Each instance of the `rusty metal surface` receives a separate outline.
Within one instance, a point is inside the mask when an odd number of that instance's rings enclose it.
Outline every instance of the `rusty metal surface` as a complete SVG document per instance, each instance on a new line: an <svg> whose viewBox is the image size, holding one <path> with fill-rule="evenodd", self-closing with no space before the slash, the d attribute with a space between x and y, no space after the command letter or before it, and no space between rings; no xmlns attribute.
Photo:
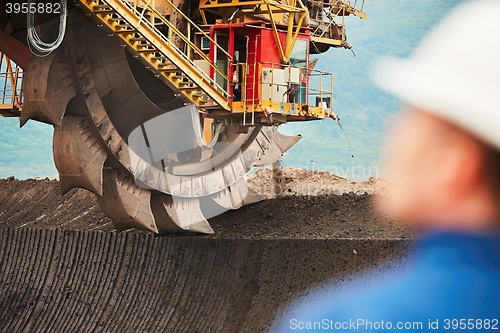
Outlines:
<svg viewBox="0 0 500 333"><path fill-rule="evenodd" d="M59 173L60 184L62 194L67 193L70 189L79 187L86 189L98 195L103 195L102 185L103 181L103 168L107 155L96 136L91 129L87 117L73 116L66 115L63 120L61 126L55 128L53 144L54 161Z"/></svg>
<svg viewBox="0 0 500 333"><path fill-rule="evenodd" d="M3 31L0 27L0 51L8 56L13 61L19 66L23 69L27 68L30 61L33 57L27 46L17 39L10 35L5 36Z"/></svg>
<svg viewBox="0 0 500 333"><path fill-rule="evenodd" d="M60 126L68 104L71 99L76 95L76 91L68 58L68 51L66 47L61 47L48 56L43 58L35 57L30 61L23 80L24 90L24 101L23 110L21 114L21 126L25 124L30 118L41 118L56 126Z"/></svg>
<svg viewBox="0 0 500 333"><path fill-rule="evenodd" d="M131 228L135 228L154 232L158 231L151 209L150 199L151 197L151 192L136 185L133 180L117 170L105 169L103 173L103 195L96 197L104 213L111 218L116 230L120 231Z"/></svg>
<svg viewBox="0 0 500 333"><path fill-rule="evenodd" d="M213 215L218 209L201 210L200 201L213 201L210 195L226 189L241 180L245 174L265 152L275 132L271 129L250 131L246 133L236 133L231 126L221 137L221 141L228 143L207 161L200 163L190 163L178 165L172 170L158 168L158 161L150 161L147 154L149 149L142 150L130 146L130 133L148 123L164 125L148 133L149 137L141 139L149 144L157 141L163 144L159 148L164 149L166 144L195 139L190 126L191 119L182 124L178 121L160 122L154 119L179 107L179 101L168 87L158 87L158 82L151 73L145 71L137 61L127 56L125 51L102 31L80 17L76 19L72 30L73 38L84 39L87 43L73 43L73 52L77 66L76 70L85 103L94 125L102 141L113 154L108 156L107 164L116 165L109 159L112 155L125 169L122 173L125 177L130 177L127 181L134 181L127 172L132 171L137 183L143 187L141 191L150 193L150 188L173 196L157 194L153 195L150 204L158 231L170 232L179 230L211 233L212 231L205 217ZM107 199L105 190L99 201L104 211L123 226L138 225L150 225L150 213L142 215L146 222L137 222L139 219L126 207L132 207L133 196L113 188L110 192L115 194L116 198ZM241 206L244 200L246 204L263 199L247 189L246 183L244 189L252 195L241 198L240 203L231 205L231 209ZM149 86L154 90L164 90L163 94L152 96L149 91ZM183 136L189 136L184 139L177 134L179 127ZM130 218L137 221L126 223ZM120 199L120 194L126 197ZM159 135L165 136L155 139Z"/></svg>
<svg viewBox="0 0 500 333"><path fill-rule="evenodd" d="M247 205L261 201L265 199L265 196L259 194L254 190L249 187L245 179L243 178L237 182L233 184L226 189L215 194L211 196L215 202L221 206L228 209L238 209L245 205Z"/></svg>

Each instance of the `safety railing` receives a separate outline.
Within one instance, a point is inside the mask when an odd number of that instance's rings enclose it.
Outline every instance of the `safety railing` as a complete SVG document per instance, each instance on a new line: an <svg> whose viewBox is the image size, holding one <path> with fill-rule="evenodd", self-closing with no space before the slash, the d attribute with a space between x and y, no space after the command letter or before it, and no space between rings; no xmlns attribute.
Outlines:
<svg viewBox="0 0 500 333"><path fill-rule="evenodd" d="M227 58L228 62L232 61L231 55L223 48L219 45L185 14L169 0L161 0L168 5L168 11L170 14L175 13L181 17L186 22L187 28L187 34L183 33L174 25L166 19L164 15L157 10L154 5L154 0L125 0L125 3L132 9L134 13L139 19L139 24L144 23L150 26L164 41L168 42L173 40L173 38L177 38L183 41L185 46L185 50L178 50L188 56L196 54L199 58L206 60L214 70L222 76L229 82L229 79L206 54L191 41L191 29L195 30L210 41L216 50L217 50L224 54ZM155 25L156 19L169 28L167 36L159 31L159 30ZM148 12L148 17L144 17L147 10Z"/></svg>
<svg viewBox="0 0 500 333"><path fill-rule="evenodd" d="M238 63L233 65L232 76L233 107L237 104L237 110L243 114L243 125L254 125L255 119L255 112L271 109L272 113L279 113L287 109L286 114L293 115L289 110L300 111L304 105L316 107L318 111L322 109L328 112L333 111L333 86L334 78L332 73L304 67L262 62L260 63ZM292 83L285 77L292 78L292 71L295 76Z"/></svg>
<svg viewBox="0 0 500 333"><path fill-rule="evenodd" d="M309 82L308 89L309 105L311 105L311 99L315 97L314 103L312 104L319 106L325 106L320 103L326 103L326 107L323 108L333 110L334 79L333 73L326 72L313 69L314 70L309 70ZM326 91L324 87L329 88Z"/></svg>
<svg viewBox="0 0 500 333"><path fill-rule="evenodd" d="M264 62L259 64L259 74L266 68L270 68L271 79L265 81L261 74L259 82L258 100L263 100L264 96L263 89L269 89L269 96L265 96L270 100L284 102L301 104L319 106L313 98L318 97L319 102L329 101L333 101L333 85L334 79L332 73L322 71L305 67L299 66L284 65ZM299 80L294 83L284 82L278 83L275 76L275 69L279 69L283 70L287 73L288 77L292 77L292 71L299 71Z"/></svg>
<svg viewBox="0 0 500 333"><path fill-rule="evenodd" d="M23 70L6 55L0 51L0 116L18 116L23 104L23 97L22 86Z"/></svg>
<svg viewBox="0 0 500 333"><path fill-rule="evenodd" d="M174 14L187 26L181 28L176 26L155 8L152 0L79 0L96 18L115 32L115 36L125 42L122 46L127 46L140 58L151 65L151 69L156 72L157 77L170 83L177 88L182 95L201 108L206 108L211 105L217 108L229 110L228 100L229 94L220 80L230 82L225 73L197 46L191 40L191 32L195 31L209 40L213 49L219 56L223 54L228 60L229 64L232 60L231 56L193 22L178 8L169 0L160 0L166 5L171 19ZM196 61L202 61L209 69L208 73L202 69L203 65Z"/></svg>

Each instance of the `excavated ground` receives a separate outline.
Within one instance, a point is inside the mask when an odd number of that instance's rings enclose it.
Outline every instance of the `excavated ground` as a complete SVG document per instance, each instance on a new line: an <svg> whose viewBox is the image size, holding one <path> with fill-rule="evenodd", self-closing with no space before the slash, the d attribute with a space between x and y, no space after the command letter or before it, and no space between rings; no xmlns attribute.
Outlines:
<svg viewBox="0 0 500 333"><path fill-rule="evenodd" d="M305 295L311 287L325 288L329 285L342 283L363 271L369 276L378 274L384 265L400 266L404 264L414 232L373 212L374 193L383 193L386 183L375 179L362 183L355 183L327 173L284 168L279 170L260 170L249 178L249 183L258 191L267 196L268 200L234 211L230 211L210 220L216 234L204 236L175 235L157 236L141 232L114 232L109 219L102 214L93 195L83 190L73 190L64 196L60 196L58 180L44 179L20 181L12 178L0 180L0 332L246 332L275 331L276 321L287 317L281 309L291 306L296 298Z"/></svg>
<svg viewBox="0 0 500 333"><path fill-rule="evenodd" d="M397 223L388 220L374 211L374 203L378 200L372 194L383 193L386 186L385 182L372 178L368 181L358 183L324 172L294 169L286 167L277 171L268 169L258 171L248 177L248 183L258 192L269 199L234 211L230 211L209 220L216 234L208 236L193 236L197 238L262 239L320 239L351 238L376 239L408 238L413 236L412 230L402 227ZM0 180L0 225L15 227L90 231L95 230L110 232L114 230L110 220L101 211L94 194L80 189L75 189L63 196L60 195L59 182L55 179L31 179L22 181L10 178Z"/></svg>

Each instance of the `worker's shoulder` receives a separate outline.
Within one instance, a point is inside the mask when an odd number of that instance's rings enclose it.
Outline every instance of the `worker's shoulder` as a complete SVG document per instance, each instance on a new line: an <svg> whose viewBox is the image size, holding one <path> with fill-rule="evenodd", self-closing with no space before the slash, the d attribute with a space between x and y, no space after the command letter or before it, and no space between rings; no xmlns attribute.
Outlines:
<svg viewBox="0 0 500 333"><path fill-rule="evenodd" d="M441 237L431 241L417 249L406 270L388 270L377 279L369 279L366 283L364 277L352 282L352 286L358 286L357 290L349 287L344 288L350 292L341 292L329 311L330 314L349 318L367 315L383 318L408 318L408 316L424 318L464 315L473 316L499 313L500 285L500 251L496 251L500 245L487 239L483 240L466 237L457 237L452 241L446 237Z"/></svg>
<svg viewBox="0 0 500 333"><path fill-rule="evenodd" d="M436 245L429 246L425 245L414 253L405 265L400 265L395 268L367 271L349 282L338 281L318 289L300 302L288 314L284 327L291 323L336 324L352 323L361 320L374 323L389 322L393 324L409 322L423 322L459 318L476 318L480 319L497 318L500 311L500 283L500 266L496 269L491 267L491 260L484 257L477 257L478 251L467 258L462 253L465 247L447 242L443 242L444 246Z"/></svg>
<svg viewBox="0 0 500 333"><path fill-rule="evenodd" d="M471 270L467 273L458 276L453 266L448 270L430 265L429 269L420 271L415 269L403 276L392 278L388 274L386 281L368 288L361 288L358 292L340 293L338 299L332 299L329 307L323 307L323 312L315 318L326 318L336 321L349 321L361 318L376 321L382 320L395 322L404 321L419 321L437 318L455 318L495 316L500 312L500 306L497 301L500 297L500 289L498 277L486 271ZM467 269L457 269L462 273Z"/></svg>

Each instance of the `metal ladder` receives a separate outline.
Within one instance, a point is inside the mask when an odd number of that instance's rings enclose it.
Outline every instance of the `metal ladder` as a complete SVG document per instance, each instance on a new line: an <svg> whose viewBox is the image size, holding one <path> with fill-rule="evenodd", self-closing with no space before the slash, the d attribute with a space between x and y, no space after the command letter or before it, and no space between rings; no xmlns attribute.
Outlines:
<svg viewBox="0 0 500 333"><path fill-rule="evenodd" d="M176 11L176 15L182 15L188 24L188 37L180 31L161 14L146 0L90 0L79 0L80 6L101 25L107 27L120 42L123 47L127 47L135 57L141 59L156 76L176 91L189 104L194 104L202 111L230 111L229 96L226 90L219 85L192 60L190 54L195 55L206 63L213 73L218 73L229 83L229 78L190 40L189 27L196 29L217 48L227 55L230 61L232 57L208 36L169 0L170 11ZM167 26L169 30L167 38L156 26L155 18L159 20L160 24ZM172 41L176 39L182 41L186 47L186 54Z"/></svg>

